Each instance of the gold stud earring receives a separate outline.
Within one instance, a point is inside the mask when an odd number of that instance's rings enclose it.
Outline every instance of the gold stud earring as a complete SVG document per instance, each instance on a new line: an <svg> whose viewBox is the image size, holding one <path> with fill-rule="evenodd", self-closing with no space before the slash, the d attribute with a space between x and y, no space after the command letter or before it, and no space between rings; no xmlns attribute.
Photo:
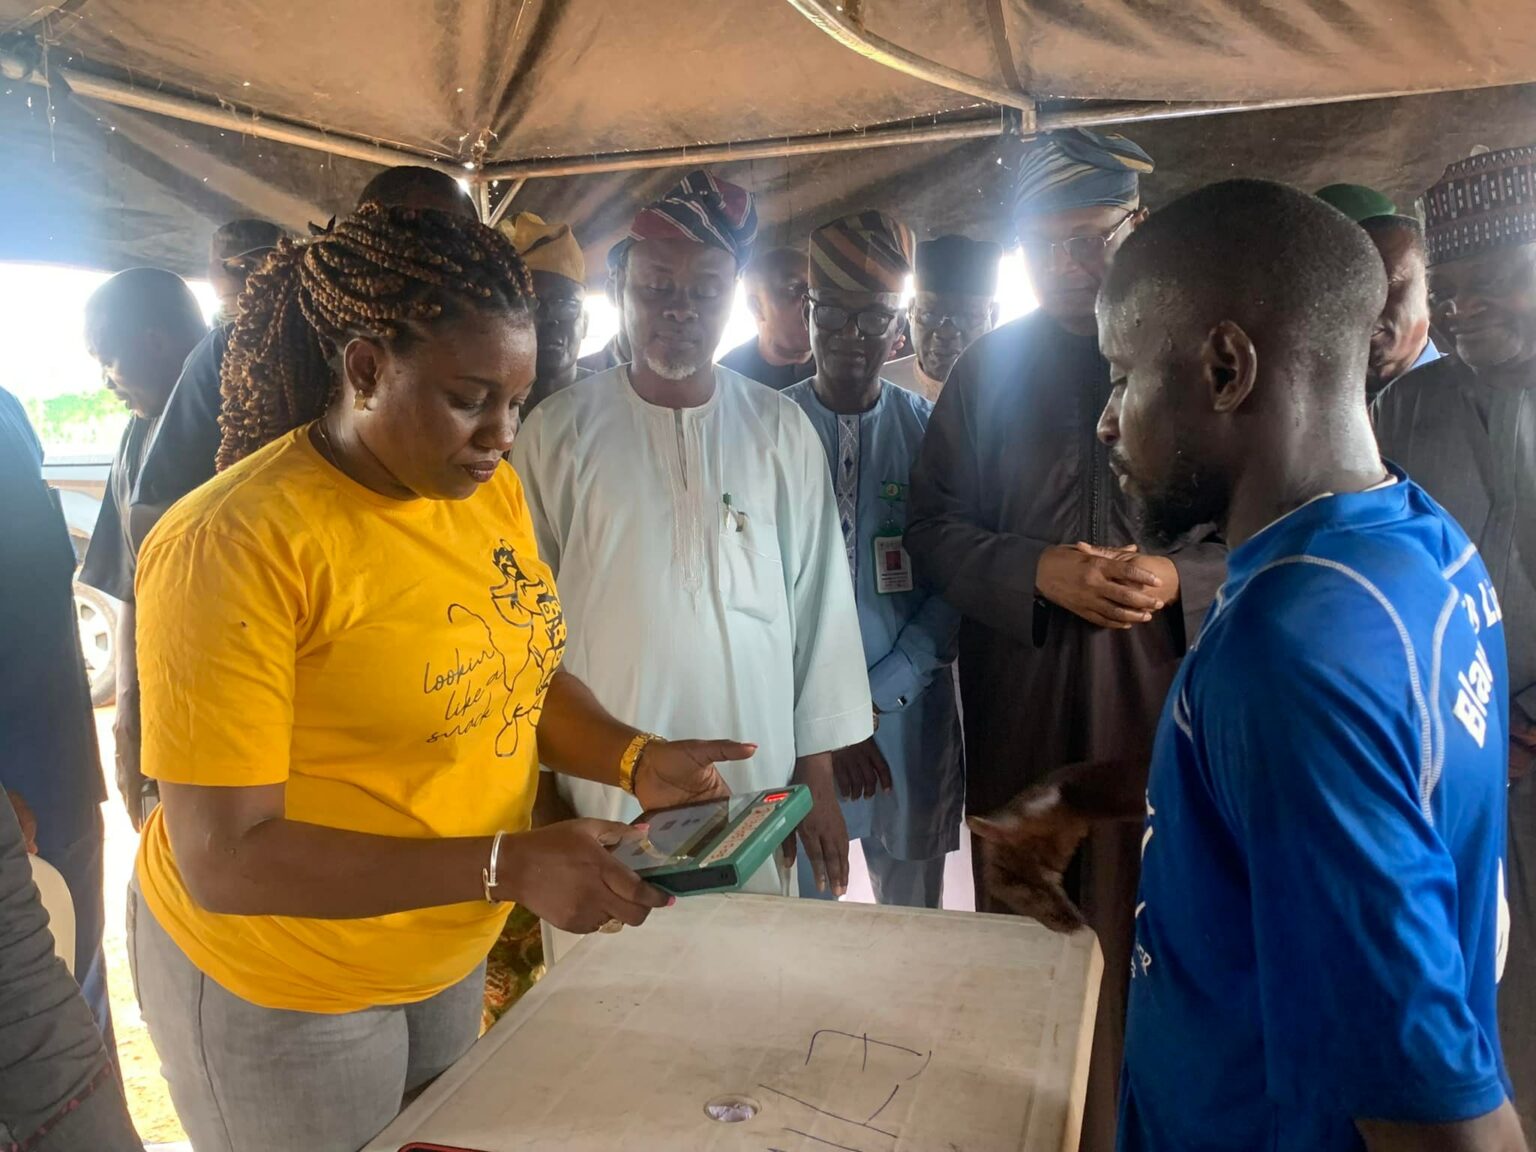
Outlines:
<svg viewBox="0 0 1536 1152"><path fill-rule="evenodd" d="M368 395L360 391L355 391L354 404L354 409L359 412L368 410Z"/></svg>

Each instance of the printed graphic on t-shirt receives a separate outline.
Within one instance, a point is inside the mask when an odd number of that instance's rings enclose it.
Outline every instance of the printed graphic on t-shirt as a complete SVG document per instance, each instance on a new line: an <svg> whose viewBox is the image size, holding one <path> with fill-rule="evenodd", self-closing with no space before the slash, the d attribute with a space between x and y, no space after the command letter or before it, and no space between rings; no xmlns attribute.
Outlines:
<svg viewBox="0 0 1536 1152"><path fill-rule="evenodd" d="M557 596L548 582L521 567L513 549L504 541L494 554L494 561L503 578L501 584L491 589L492 602L503 622L529 634L520 662L516 651L508 655L508 665L517 664L517 670L508 677L509 690L503 709L504 725L496 741L497 756L514 756L523 738L532 738L548 688L559 665L566 639L566 626Z"/></svg>
<svg viewBox="0 0 1536 1152"><path fill-rule="evenodd" d="M494 747L498 757L513 757L532 740L549 685L560 664L566 639L566 627L558 598L549 582L521 562L515 549L503 539L491 558L500 579L488 588L494 619L458 602L450 605L446 614L451 625L469 627L474 641L468 649L455 647L452 665L438 671L429 663L423 678L423 691L443 694L443 723L426 738L428 743L463 735L487 722L500 723Z"/></svg>

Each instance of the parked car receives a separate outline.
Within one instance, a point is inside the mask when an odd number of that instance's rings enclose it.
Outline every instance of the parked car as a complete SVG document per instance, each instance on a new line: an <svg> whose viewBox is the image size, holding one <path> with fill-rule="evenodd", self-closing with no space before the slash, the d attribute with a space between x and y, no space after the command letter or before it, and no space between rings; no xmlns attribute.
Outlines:
<svg viewBox="0 0 1536 1152"><path fill-rule="evenodd" d="M43 468L44 479L57 491L75 552L77 572L87 549L99 515L111 464L110 455L48 457ZM120 605L118 600L76 580L74 587L76 619L94 707L102 707L114 703L116 691L116 635Z"/></svg>

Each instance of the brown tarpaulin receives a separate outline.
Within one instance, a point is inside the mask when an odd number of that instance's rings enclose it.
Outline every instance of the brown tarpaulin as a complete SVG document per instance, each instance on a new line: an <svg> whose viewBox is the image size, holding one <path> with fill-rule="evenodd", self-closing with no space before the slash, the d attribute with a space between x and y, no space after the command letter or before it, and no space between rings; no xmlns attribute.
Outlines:
<svg viewBox="0 0 1536 1152"><path fill-rule="evenodd" d="M985 115L977 100L897 73L845 49L778 0L308 0L68 0L0 0L0 33L43 35L51 64L429 153L450 162L513 160L809 134L965 113ZM1225 100L1536 82L1536 0L1392 0L1154 3L1113 0L865 0L869 30L953 67L1046 97ZM263 215L295 228L345 210L372 169L368 164L52 93L31 84L0 84L0 256L116 267L148 261L195 272L210 228L233 215ZM1375 183L1406 199L1473 144L1504 145L1536 140L1535 97L1524 87L1145 124L1129 129L1161 162L1147 192L1154 202L1192 185L1237 173L1278 177L1306 186L1343 178ZM1018 144L999 139L741 163L724 169L760 192L767 235L792 240L832 213L864 204L896 210L926 234L955 229L1004 238L1006 187ZM676 170L529 181L515 203L575 222L597 277L602 254L637 201L677 176Z"/></svg>

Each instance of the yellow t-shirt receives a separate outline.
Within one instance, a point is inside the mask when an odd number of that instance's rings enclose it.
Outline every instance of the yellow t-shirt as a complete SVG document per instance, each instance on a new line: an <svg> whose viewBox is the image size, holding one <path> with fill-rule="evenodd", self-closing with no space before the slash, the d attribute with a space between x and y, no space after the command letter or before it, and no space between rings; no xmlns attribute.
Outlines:
<svg viewBox="0 0 1536 1152"><path fill-rule="evenodd" d="M521 484L509 465L466 501L393 500L369 491L323 461L302 429L264 448L180 501L153 530L139 557L136 590L144 771L158 780L195 785L250 786L284 783L288 819L399 837L451 837L527 829L537 780L536 723L564 647L565 627L549 570L539 559ZM507 913L483 901L349 921L212 914L188 895L158 810L145 827L137 866L144 897L157 919L197 966L222 986L259 1006L325 1013L420 1001L458 982L486 957Z"/></svg>

